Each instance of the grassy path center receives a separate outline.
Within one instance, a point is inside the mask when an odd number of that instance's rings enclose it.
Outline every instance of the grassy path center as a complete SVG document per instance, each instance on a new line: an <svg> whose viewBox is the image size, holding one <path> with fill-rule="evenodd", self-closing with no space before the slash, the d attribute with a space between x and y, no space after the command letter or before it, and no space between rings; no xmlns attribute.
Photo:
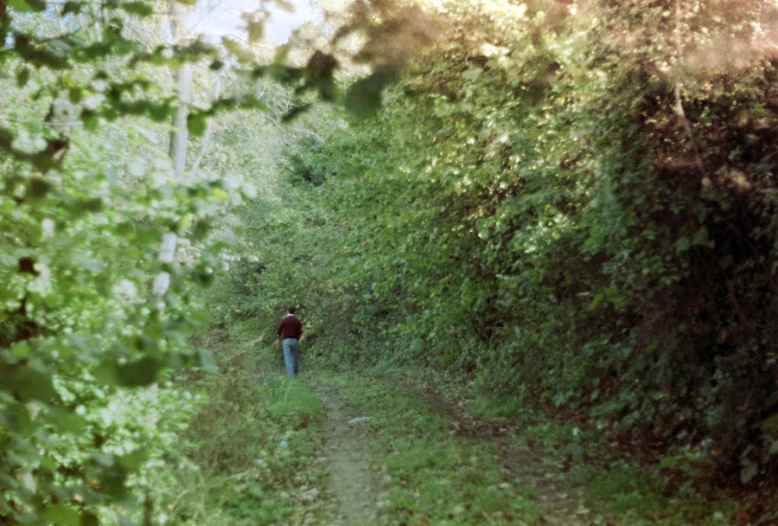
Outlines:
<svg viewBox="0 0 778 526"><path fill-rule="evenodd" d="M348 409L339 398L335 391L317 384L312 386L313 390L318 396L326 413L325 436L330 477L330 491L336 496L339 506L340 524L347 526L362 526L366 524L375 524L377 519L378 485L368 467L368 454L363 445L365 437L359 422L353 422L355 416L349 413Z"/></svg>

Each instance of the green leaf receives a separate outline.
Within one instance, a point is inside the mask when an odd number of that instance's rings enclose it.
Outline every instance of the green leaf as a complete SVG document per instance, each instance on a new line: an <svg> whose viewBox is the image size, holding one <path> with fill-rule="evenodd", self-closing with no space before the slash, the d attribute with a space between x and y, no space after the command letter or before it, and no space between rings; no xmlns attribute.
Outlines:
<svg viewBox="0 0 778 526"><path fill-rule="evenodd" d="M188 115L187 120L187 127L189 132L194 136L202 136L206 130L207 124L207 116L202 113L194 111Z"/></svg>
<svg viewBox="0 0 778 526"><path fill-rule="evenodd" d="M688 251L691 245L690 241L688 237L682 237L676 241L675 246L676 253L680 253L683 252Z"/></svg>
<svg viewBox="0 0 778 526"><path fill-rule="evenodd" d="M708 244L708 232L707 228L703 226L693 235L692 241L692 245L697 246L704 246Z"/></svg>
<svg viewBox="0 0 778 526"><path fill-rule="evenodd" d="M281 9L290 13L294 13L294 5L290 2L286 0L275 0L275 4Z"/></svg>
<svg viewBox="0 0 778 526"><path fill-rule="evenodd" d="M121 9L128 13L137 15L143 17L151 16L154 12L153 8L151 4L143 1L133 1L131 2L121 3L119 6Z"/></svg>
<svg viewBox="0 0 778 526"><path fill-rule="evenodd" d="M471 67L462 74L462 79L463 78L472 82L476 80L480 77L483 72L483 70L479 68L475 67Z"/></svg>
<svg viewBox="0 0 778 526"><path fill-rule="evenodd" d="M132 362L117 366L117 375L120 385L128 387L137 387L149 385L155 381L162 364L156 359L148 356Z"/></svg>
<svg viewBox="0 0 778 526"><path fill-rule="evenodd" d="M190 277L191 281L196 284L203 287L207 287L213 282L214 278L214 272L209 272L204 269L196 269L190 273Z"/></svg>
<svg viewBox="0 0 778 526"><path fill-rule="evenodd" d="M77 435L83 432L86 428L88 424L84 418L78 414L60 411L58 418L59 429L62 431Z"/></svg>
<svg viewBox="0 0 778 526"><path fill-rule="evenodd" d="M124 469L118 469L116 467L105 470L97 477L100 483L100 488L102 492L116 499L121 499L127 496L129 492L125 484L127 473Z"/></svg>
<svg viewBox="0 0 778 526"><path fill-rule="evenodd" d="M52 471L56 470L58 468L59 464L55 459L51 457L46 456L41 458L40 463L41 468L43 468Z"/></svg>
<svg viewBox="0 0 778 526"><path fill-rule="evenodd" d="M747 484L758 474L759 468L758 464L754 462L749 461L745 465L741 471L740 476L741 481L744 485Z"/></svg>
<svg viewBox="0 0 778 526"><path fill-rule="evenodd" d="M80 526L80 513L74 508L64 505L55 505L47 508L43 513L43 519L49 523L60 526Z"/></svg>
<svg viewBox="0 0 778 526"><path fill-rule="evenodd" d="M382 97L381 95L384 88L398 79L398 72L395 68L387 66L380 66L369 76L353 84L347 92L345 106L354 116L361 119L368 118L376 114L381 107Z"/></svg>
<svg viewBox="0 0 778 526"><path fill-rule="evenodd" d="M208 349L202 348L198 348L197 351L200 365L205 371L210 372L218 372L218 367L212 353Z"/></svg>
<svg viewBox="0 0 778 526"><path fill-rule="evenodd" d="M761 427L763 431L768 432L778 429L778 414L775 414L762 422Z"/></svg>
<svg viewBox="0 0 778 526"><path fill-rule="evenodd" d="M148 451L143 448L138 448L132 452L118 458L118 464L127 470L137 470L145 462L148 457Z"/></svg>
<svg viewBox="0 0 778 526"><path fill-rule="evenodd" d="M105 266L103 262L97 259L88 256L84 254L78 254L73 257L72 262L75 265L89 272L94 273L100 273Z"/></svg>
<svg viewBox="0 0 778 526"><path fill-rule="evenodd" d="M105 467L110 467L114 466L116 460L113 454L106 453L99 451L92 453L92 460L101 465Z"/></svg>
<svg viewBox="0 0 778 526"><path fill-rule="evenodd" d="M207 219L202 219L204 220L199 220L193 225L192 230L192 238L196 240L200 240L204 239L211 230L212 226L211 221ZM218 197L215 193L214 197ZM229 197L227 194L227 198Z"/></svg>
<svg viewBox="0 0 778 526"><path fill-rule="evenodd" d="M25 199L35 201L43 199L53 187L49 182L39 177L34 177L28 182L25 194Z"/></svg>
<svg viewBox="0 0 778 526"><path fill-rule="evenodd" d="M117 375L117 368L116 364L109 361L106 361L96 368L93 373L95 378L100 385L106 385L111 386L120 384Z"/></svg>
<svg viewBox="0 0 778 526"><path fill-rule="evenodd" d="M80 526L99 526L100 522L97 516L90 512L87 511L82 513Z"/></svg>
<svg viewBox="0 0 778 526"><path fill-rule="evenodd" d="M595 309L600 305L602 304L605 299L605 294L601 293L598 293L593 299L590 305L590 309Z"/></svg>
<svg viewBox="0 0 778 526"><path fill-rule="evenodd" d="M16 396L20 401L25 402L33 400L38 400L46 402L57 396L50 375L40 370L34 363L14 367L11 371L5 371L0 379L0 390L5 390L10 392Z"/></svg>
<svg viewBox="0 0 778 526"><path fill-rule="evenodd" d="M8 6L12 9L19 12L43 12L46 8L46 4L45 0L8 0Z"/></svg>
<svg viewBox="0 0 778 526"><path fill-rule="evenodd" d="M24 358L29 354L30 350L30 346L28 342L24 341L25 342L20 342L16 344L12 347L12 351L14 355L18 358Z"/></svg>
<svg viewBox="0 0 778 526"><path fill-rule="evenodd" d="M78 14L81 10L83 3L75 1L69 0L64 3L64 5L61 14L63 16L70 14Z"/></svg>
<svg viewBox="0 0 778 526"><path fill-rule="evenodd" d="M262 39L264 32L264 20L259 20L254 19L250 20L247 20L247 28L248 38L250 43L254 43Z"/></svg>
<svg viewBox="0 0 778 526"><path fill-rule="evenodd" d="M30 78L30 69L25 67L18 69L16 76L16 83L19 88L25 87Z"/></svg>
<svg viewBox="0 0 778 526"><path fill-rule="evenodd" d="M211 195L215 197L217 199L221 201L225 201L229 199L229 193L222 188L215 188L211 190Z"/></svg>
<svg viewBox="0 0 778 526"><path fill-rule="evenodd" d="M147 109L148 114L151 119L157 122L161 122L167 120L172 114L172 106L167 103L162 103L160 104L151 104Z"/></svg>
<svg viewBox="0 0 778 526"><path fill-rule="evenodd" d="M73 87L68 90L68 96L71 103L76 104L80 103L83 99L83 90L78 87Z"/></svg>
<svg viewBox="0 0 778 526"><path fill-rule="evenodd" d="M371 117L377 113L380 109L382 100L380 88L376 88L369 80L365 79L357 82L349 88L346 97L345 106L351 114L360 119L365 119Z"/></svg>
<svg viewBox="0 0 778 526"><path fill-rule="evenodd" d="M93 132L97 130L99 126L99 118L97 114L93 111L88 109L83 109L81 113L81 120L84 124L84 128L88 131Z"/></svg>
<svg viewBox="0 0 778 526"><path fill-rule="evenodd" d="M659 466L662 469L670 468L676 465L677 465L678 461L677 457L673 456L668 456L661 459Z"/></svg>

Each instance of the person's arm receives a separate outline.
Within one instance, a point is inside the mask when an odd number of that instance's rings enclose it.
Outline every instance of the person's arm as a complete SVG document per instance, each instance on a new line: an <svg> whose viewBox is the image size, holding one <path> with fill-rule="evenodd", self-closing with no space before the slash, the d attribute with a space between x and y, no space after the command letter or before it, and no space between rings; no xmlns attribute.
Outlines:
<svg viewBox="0 0 778 526"><path fill-rule="evenodd" d="M280 338L282 331L284 323L284 319L282 319L278 326L277 331L276 340L277 344L281 344L281 340Z"/></svg>

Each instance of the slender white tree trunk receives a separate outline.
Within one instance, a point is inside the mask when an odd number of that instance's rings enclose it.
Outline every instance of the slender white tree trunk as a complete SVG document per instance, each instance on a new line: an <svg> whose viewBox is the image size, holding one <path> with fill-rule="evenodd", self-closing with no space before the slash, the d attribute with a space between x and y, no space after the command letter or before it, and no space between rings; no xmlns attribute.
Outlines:
<svg viewBox="0 0 778 526"><path fill-rule="evenodd" d="M186 157L189 137L187 125L193 78L191 65L183 63L176 72L176 82L179 100L178 109L172 123L173 127L170 137L170 147L169 151L177 181L182 181L186 166ZM174 0L168 0L170 27L173 45L184 45L190 37L189 13L187 7ZM171 277L168 272L162 271L156 277L153 283L152 290L157 299L155 307L159 310L164 310L165 304L162 298L170 286ZM177 234L168 231L164 236L159 249L159 260L163 263L173 263L177 241Z"/></svg>
<svg viewBox="0 0 778 526"><path fill-rule="evenodd" d="M173 119L170 140L170 155L177 178L182 177L186 167L186 158L189 135L187 125L191 95L193 76L191 65L184 62L176 72L176 82L179 99L179 104L177 112ZM190 37L189 13L188 8L175 0L169 0L169 6L171 35L174 45L184 45Z"/></svg>
<svg viewBox="0 0 778 526"><path fill-rule="evenodd" d="M208 124L201 142L201 149L195 161L192 166L191 171L192 175L195 175L204 156L207 151L211 135L211 128ZM221 90L222 72L217 76L214 94L214 100L216 100L220 97Z"/></svg>
<svg viewBox="0 0 778 526"><path fill-rule="evenodd" d="M170 155L176 176L180 179L184 173L186 166L186 159L189 136L187 125L187 119L189 111L189 105L191 101L191 90L193 77L191 65L184 63L176 73L176 80L179 99L179 106L172 123L174 128L171 132L170 143Z"/></svg>

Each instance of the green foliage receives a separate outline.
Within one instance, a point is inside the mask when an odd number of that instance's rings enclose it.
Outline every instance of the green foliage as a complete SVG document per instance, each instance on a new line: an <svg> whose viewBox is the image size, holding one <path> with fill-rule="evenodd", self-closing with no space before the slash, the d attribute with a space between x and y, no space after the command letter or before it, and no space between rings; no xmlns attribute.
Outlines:
<svg viewBox="0 0 778 526"><path fill-rule="evenodd" d="M108 520L151 522L154 505L152 482L177 444L172 437L197 410L199 403L167 383L172 371L193 366L206 369L213 365L209 353L187 342L192 330L205 318L196 294L221 267L221 247L207 236L214 217L252 192L231 177L184 177L173 172L166 153L158 148L169 130L164 125L177 109L178 99L165 69L207 62L216 71L228 60L247 71L256 66L237 45L227 50L196 40L176 47L159 41L163 26L151 2L92 3L75 1L57 5L22 1L0 6L2 117L0 124L0 339L0 523L94 524ZM264 107L255 97L235 93L192 111L187 125L192 133L205 135L207 118L225 110ZM310 70L274 64L270 77L277 78L290 71L310 76ZM176 257L160 256L161 242L176 235ZM320 92L338 64L331 62L329 69L315 71ZM233 62L230 53L242 56Z"/></svg>
<svg viewBox="0 0 778 526"><path fill-rule="evenodd" d="M324 488L328 479L322 465L320 424L321 408L317 399L304 384L281 375L278 361L266 361L251 342L213 344L211 348L219 363L221 374L188 378L189 389L198 388L207 394L208 402L186 430L179 434L181 461L157 480L160 504L165 510L165 522L172 524L246 525L275 524L280 520L288 522L299 520L301 508L306 510L306 516L325 522L328 510L321 498L312 498L311 488Z"/></svg>
<svg viewBox="0 0 778 526"><path fill-rule="evenodd" d="M318 268L332 277L353 359L393 360L449 367L475 375L484 387L531 402L584 411L621 432L657 437L669 446L696 452L705 437L713 440L709 467L750 480L774 466L775 433L759 426L777 412L774 367L775 168L770 147L776 120L771 101L776 68L763 54L753 25L775 8L767 2L748 2L735 11L678 3L666 8L641 0L619 3L594 1L572 6L540 1L520 7L500 3L492 13L454 3L447 6L449 29L407 69L378 115L331 135L326 145L298 155L295 173L322 188L326 204L344 226L332 266ZM737 55L718 54L732 35L747 44ZM377 333L393 340L375 343Z"/></svg>
<svg viewBox="0 0 778 526"><path fill-rule="evenodd" d="M193 216L206 217L216 211L218 182L193 187L175 184L164 154L147 149L149 166L137 167L101 139L76 129L64 135L26 107L11 113L26 119L13 127L14 144L4 153L1 204L3 225L0 306L0 361L3 371L0 393L2 421L0 432L3 453L0 516L11 523L45 520L68 525L75 513L87 521L96 521L111 501L124 501L129 514L137 518L133 505L143 498L145 473L176 440L160 437L172 425L192 415L196 407L167 389L157 396L154 386L166 380L166 371L187 364L203 364L185 338L199 319L192 309L192 282L213 268L215 254L204 246L190 262L161 263L155 251L164 235L173 231L186 238L182 223ZM173 283L163 295L152 294L152 280L165 271ZM32 75L36 82L45 81L47 73ZM141 146L130 142L122 154ZM144 388L129 395L128 388ZM70 154L60 159L66 148Z"/></svg>

